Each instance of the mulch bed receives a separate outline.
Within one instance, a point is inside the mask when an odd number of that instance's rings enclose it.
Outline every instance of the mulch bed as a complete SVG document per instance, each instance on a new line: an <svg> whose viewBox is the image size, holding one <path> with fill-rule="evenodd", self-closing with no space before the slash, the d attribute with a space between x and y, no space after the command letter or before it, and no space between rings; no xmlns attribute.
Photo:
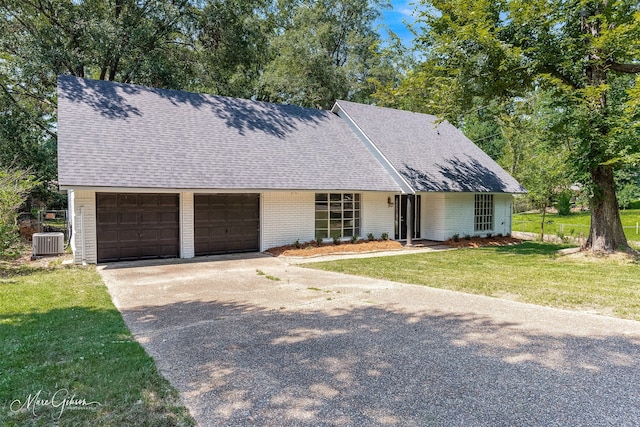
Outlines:
<svg viewBox="0 0 640 427"><path fill-rule="evenodd" d="M464 238L459 238L457 242L452 239L448 240L442 243L453 248L468 248L466 247L474 248L486 246L501 246L514 244L521 243L522 240L510 236L506 236L494 237L493 236L489 238L475 237L471 237L470 239Z"/></svg>
<svg viewBox="0 0 640 427"><path fill-rule="evenodd" d="M268 249L266 252L274 256L289 256L302 257L342 253L355 253L370 252L402 249L403 244L393 240L377 240L371 241L363 240L356 243L344 242L338 245L331 243L319 245L314 241L302 243L297 246L292 244ZM487 238L473 237L470 239L461 238L456 242L451 239L441 244L455 248L491 246L499 246L520 243L522 240L511 237L495 237Z"/></svg>

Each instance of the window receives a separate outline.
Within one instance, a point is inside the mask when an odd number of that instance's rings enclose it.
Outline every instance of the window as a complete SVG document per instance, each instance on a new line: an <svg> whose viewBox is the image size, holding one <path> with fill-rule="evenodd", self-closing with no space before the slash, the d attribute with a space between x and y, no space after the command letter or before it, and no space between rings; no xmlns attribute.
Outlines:
<svg viewBox="0 0 640 427"><path fill-rule="evenodd" d="M475 194L474 231L489 231L493 230L494 210L494 200L492 194Z"/></svg>
<svg viewBox="0 0 640 427"><path fill-rule="evenodd" d="M354 193L317 193L315 196L315 238L318 239L360 236L360 194Z"/></svg>

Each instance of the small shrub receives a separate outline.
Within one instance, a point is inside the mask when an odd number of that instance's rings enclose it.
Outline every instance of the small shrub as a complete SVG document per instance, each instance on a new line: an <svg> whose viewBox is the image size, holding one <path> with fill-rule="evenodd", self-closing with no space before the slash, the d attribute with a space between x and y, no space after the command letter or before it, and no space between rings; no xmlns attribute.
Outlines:
<svg viewBox="0 0 640 427"><path fill-rule="evenodd" d="M374 241L375 239L375 237L373 233L368 233L367 236L368 241Z"/></svg>
<svg viewBox="0 0 640 427"><path fill-rule="evenodd" d="M558 215L563 216L568 216L571 212L571 193L568 191L564 191L558 196L558 200L556 204L556 208L558 212Z"/></svg>
<svg viewBox="0 0 640 427"><path fill-rule="evenodd" d="M471 240L472 236L468 234L467 233L464 237L465 240Z"/></svg>
<svg viewBox="0 0 640 427"><path fill-rule="evenodd" d="M334 245L339 245L341 242L341 236L337 236L333 238L333 241Z"/></svg>
<svg viewBox="0 0 640 427"><path fill-rule="evenodd" d="M358 236L357 235L353 235L351 238L351 243L353 244L357 243L358 240Z"/></svg>
<svg viewBox="0 0 640 427"><path fill-rule="evenodd" d="M487 233L486 236L486 238L491 238L492 237L492 233Z"/></svg>
<svg viewBox="0 0 640 427"><path fill-rule="evenodd" d="M296 249L300 249L301 248L301 244L299 240L299 239L294 242L294 246Z"/></svg>
<svg viewBox="0 0 640 427"><path fill-rule="evenodd" d="M381 239L387 241L385 240L389 240L389 236L387 232L381 234Z"/></svg>
<svg viewBox="0 0 640 427"><path fill-rule="evenodd" d="M318 239L317 237L315 241L317 245L317 246L321 246L323 243L323 239L322 237L318 237Z"/></svg>
<svg viewBox="0 0 640 427"><path fill-rule="evenodd" d="M503 234L502 233L498 233L497 236L498 238L502 238L503 236Z"/></svg>
<svg viewBox="0 0 640 427"><path fill-rule="evenodd" d="M457 233L453 235L452 238L454 242L459 242L459 239L460 237L458 233Z"/></svg>

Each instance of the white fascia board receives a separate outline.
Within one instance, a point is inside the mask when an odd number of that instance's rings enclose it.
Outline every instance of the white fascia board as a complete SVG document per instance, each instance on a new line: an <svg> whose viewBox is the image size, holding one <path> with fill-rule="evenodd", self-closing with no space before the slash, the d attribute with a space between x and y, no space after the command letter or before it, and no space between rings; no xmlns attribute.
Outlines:
<svg viewBox="0 0 640 427"><path fill-rule="evenodd" d="M362 193L366 192L383 193L396 193L399 189L386 189L380 190L372 189L332 188L310 188L306 189L298 188L287 189L251 188L226 189L218 188L161 188L139 187L110 187L92 186L64 185L59 188L66 190L84 191L126 193L175 193L190 192L196 194L201 193L205 194L218 193L222 194L227 193L231 194L236 193L248 194L251 193L305 193L309 192L322 193Z"/></svg>
<svg viewBox="0 0 640 427"><path fill-rule="evenodd" d="M341 108L337 100L331 111L336 114L345 121L363 143L367 149L396 182L405 194L415 194L416 192L386 157L370 139L351 117Z"/></svg>

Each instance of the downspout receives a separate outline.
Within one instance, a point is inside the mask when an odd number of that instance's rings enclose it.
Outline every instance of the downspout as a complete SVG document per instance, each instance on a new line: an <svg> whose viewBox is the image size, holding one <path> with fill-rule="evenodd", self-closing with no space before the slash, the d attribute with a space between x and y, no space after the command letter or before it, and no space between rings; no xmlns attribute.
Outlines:
<svg viewBox="0 0 640 427"><path fill-rule="evenodd" d="M413 209L414 201L414 195L412 194L407 195L406 214L406 225L407 229L406 233L407 233L406 246L410 247L414 245L412 242L414 231L414 207Z"/></svg>
<svg viewBox="0 0 640 427"><path fill-rule="evenodd" d="M82 251L81 250L82 255L81 259L83 267L84 266L86 266L86 255L85 250L86 246L85 241L85 237L84 216L84 206L80 206L80 220L81 224L80 229L80 236Z"/></svg>

